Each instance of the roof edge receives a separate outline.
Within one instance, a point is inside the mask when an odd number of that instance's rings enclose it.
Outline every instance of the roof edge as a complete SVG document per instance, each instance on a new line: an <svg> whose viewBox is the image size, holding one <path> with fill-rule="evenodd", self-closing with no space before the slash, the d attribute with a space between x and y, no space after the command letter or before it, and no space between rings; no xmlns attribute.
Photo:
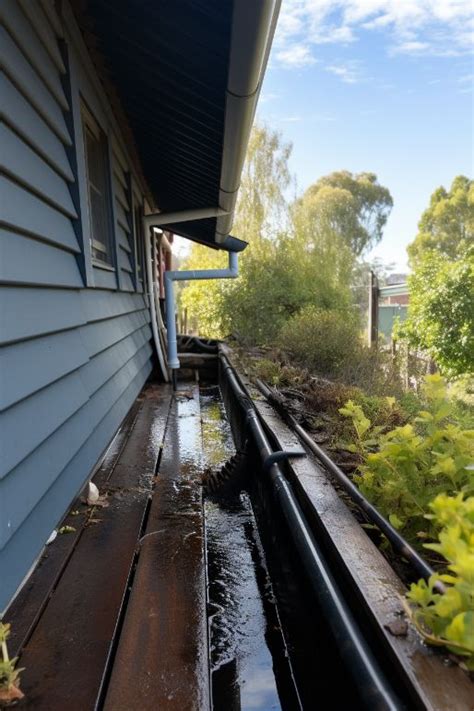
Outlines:
<svg viewBox="0 0 474 711"><path fill-rule="evenodd" d="M236 0L234 7L224 125L224 133L219 198L219 205L227 214L217 218L215 239L218 244L223 242L231 230L240 181L251 130L280 10L281 0L263 0L253 3Z"/></svg>

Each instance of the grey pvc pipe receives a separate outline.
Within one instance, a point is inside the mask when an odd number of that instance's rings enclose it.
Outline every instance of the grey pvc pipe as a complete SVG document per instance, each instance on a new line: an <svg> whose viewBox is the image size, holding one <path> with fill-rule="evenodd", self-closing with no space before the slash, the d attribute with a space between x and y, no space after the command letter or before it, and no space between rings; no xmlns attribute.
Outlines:
<svg viewBox="0 0 474 711"><path fill-rule="evenodd" d="M147 215L143 218L145 229L152 227L158 227L162 225L170 225L177 223L192 221L224 216L228 213L219 207L212 207L210 208L204 208L184 210L165 213L166 212Z"/></svg>
<svg viewBox="0 0 474 711"><path fill-rule="evenodd" d="M235 252L229 252L229 265L227 269L192 270L176 271L166 271L164 275L164 280L166 304L166 318L168 349L168 367L171 369L176 369L180 367L178 356L175 314L175 302L174 289L173 285L175 281L184 281L217 279L234 278L238 277L238 254Z"/></svg>
<svg viewBox="0 0 474 711"><path fill-rule="evenodd" d="M153 237L151 231L146 230L144 238L145 240L146 266L150 314L153 338L161 372L165 381L169 381L168 373L162 349L158 330L157 313L155 298L155 293L153 279L151 244Z"/></svg>

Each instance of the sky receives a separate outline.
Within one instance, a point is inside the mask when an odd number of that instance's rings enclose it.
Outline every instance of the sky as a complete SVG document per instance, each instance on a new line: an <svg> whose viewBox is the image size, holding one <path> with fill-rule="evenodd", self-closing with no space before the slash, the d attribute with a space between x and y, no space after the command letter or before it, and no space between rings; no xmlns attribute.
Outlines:
<svg viewBox="0 0 474 711"><path fill-rule="evenodd" d="M381 183L391 190L395 205L386 226L383 240L370 255L394 264L396 271L406 270L406 246L415 236L420 215L428 205L431 193L440 185L448 187L456 175L463 174L472 178L474 171L473 113L474 79L473 68L474 0L284 0L257 112L258 119L282 133L283 139L294 144L290 164L299 194L320 177L336 170L375 172Z"/></svg>

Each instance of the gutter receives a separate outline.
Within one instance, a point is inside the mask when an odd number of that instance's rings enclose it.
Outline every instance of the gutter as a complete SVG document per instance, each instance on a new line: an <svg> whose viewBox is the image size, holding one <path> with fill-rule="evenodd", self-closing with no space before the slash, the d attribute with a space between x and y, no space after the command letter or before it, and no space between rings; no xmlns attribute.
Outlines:
<svg viewBox="0 0 474 711"><path fill-rule="evenodd" d="M219 206L226 214L217 217L215 238L217 243L222 243L231 230L237 195L251 129L278 18L281 0L237 0L234 4L227 90L219 197Z"/></svg>
<svg viewBox="0 0 474 711"><path fill-rule="evenodd" d="M147 249L147 261L151 272L151 253L149 241L154 227L172 228L172 224L203 219L216 218L215 247L229 251L229 269L192 271L167 271L164 276L165 286L168 351L168 367L172 370L179 368L175 315L174 281L225 278L236 278L238 274L238 252L246 249L247 243L230 236L237 197L247 146L280 9L281 0L238 0L234 2L225 113L223 144L218 205L162 214L147 215L144 220ZM164 370L163 357L158 346L159 338L157 332L154 299L151 299L152 309L152 323L160 364Z"/></svg>
<svg viewBox="0 0 474 711"><path fill-rule="evenodd" d="M234 250L235 247L227 245L226 241L231 231L238 190L252 125L281 5L281 0L235 0L233 12L228 79L226 88L223 145L218 200L218 205L166 214L158 213L145 217L145 229L155 226L170 227L174 223L210 218L216 218L215 247Z"/></svg>

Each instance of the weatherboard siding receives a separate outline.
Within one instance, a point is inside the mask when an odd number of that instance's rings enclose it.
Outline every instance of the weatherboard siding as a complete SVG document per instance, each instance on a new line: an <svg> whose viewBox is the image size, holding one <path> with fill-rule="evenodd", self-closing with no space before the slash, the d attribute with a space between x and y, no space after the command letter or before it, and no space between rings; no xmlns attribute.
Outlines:
<svg viewBox="0 0 474 711"><path fill-rule="evenodd" d="M49 0L33 3L22 0L5 0L0 7L0 40L4 70L0 75L0 571L0 612L5 608L75 496L81 490L152 370L149 315L141 283L137 278L132 216L137 184L118 145L113 120L107 122L107 104L77 50L77 27L74 44ZM90 257L88 212L80 115L79 92L95 110L106 131L110 144L111 215L114 232L115 268L111 270L93 264ZM59 38L66 38L67 62Z"/></svg>

